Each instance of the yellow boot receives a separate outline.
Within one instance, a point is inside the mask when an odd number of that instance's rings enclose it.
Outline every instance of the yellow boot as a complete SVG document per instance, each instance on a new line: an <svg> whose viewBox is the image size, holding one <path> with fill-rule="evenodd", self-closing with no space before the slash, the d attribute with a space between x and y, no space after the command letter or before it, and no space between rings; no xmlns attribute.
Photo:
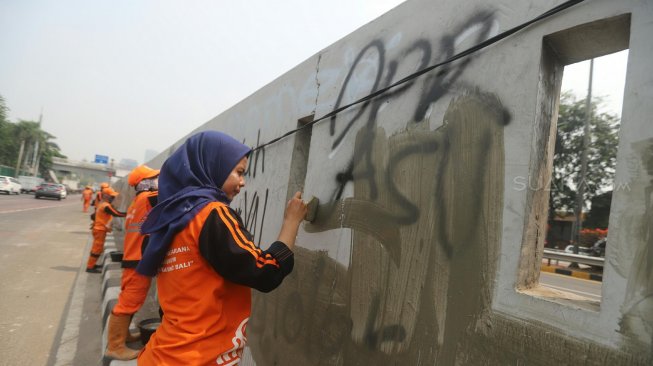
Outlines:
<svg viewBox="0 0 653 366"><path fill-rule="evenodd" d="M139 351L127 347L125 343L129 332L129 325L131 321L131 315L116 315L112 313L109 317L108 332L108 344L104 356L108 358L119 360L128 360L135 359L138 355Z"/></svg>

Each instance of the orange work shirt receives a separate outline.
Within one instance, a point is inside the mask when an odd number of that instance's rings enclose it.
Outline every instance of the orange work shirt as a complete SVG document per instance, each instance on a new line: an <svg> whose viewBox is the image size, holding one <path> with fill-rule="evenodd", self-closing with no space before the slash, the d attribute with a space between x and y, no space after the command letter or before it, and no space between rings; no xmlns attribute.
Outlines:
<svg viewBox="0 0 653 366"><path fill-rule="evenodd" d="M110 203L106 201L102 201L96 208L95 218L93 226L93 230L100 231L111 231L110 227L113 217L125 217L126 214L115 209Z"/></svg>
<svg viewBox="0 0 653 366"><path fill-rule="evenodd" d="M158 191L144 191L138 192L127 210L127 214L125 218L125 234L124 236L123 259L120 265L124 268L135 268L142 256L142 246L144 242L148 237L140 233L141 226L147 214L157 202Z"/></svg>
<svg viewBox="0 0 653 366"><path fill-rule="evenodd" d="M213 202L204 207L190 222L187 227L174 237L157 275L157 285L159 302L164 313L162 322L139 356L138 366L216 365L225 366L238 364L246 342L246 329L251 309L251 286L267 291L276 287L292 269L294 261L292 253L282 242L276 242L266 251L261 250L253 243L251 234L245 229L238 214L223 203Z"/></svg>

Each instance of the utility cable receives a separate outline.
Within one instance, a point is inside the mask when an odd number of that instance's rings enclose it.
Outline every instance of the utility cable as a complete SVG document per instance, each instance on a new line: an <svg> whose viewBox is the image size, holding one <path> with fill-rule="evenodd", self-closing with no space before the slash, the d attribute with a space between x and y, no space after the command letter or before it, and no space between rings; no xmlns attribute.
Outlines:
<svg viewBox="0 0 653 366"><path fill-rule="evenodd" d="M323 116L295 129L254 148L253 151L262 149L321 121L334 116L339 113L356 105L372 99L398 86L416 78L434 69L451 63L457 60L470 55L476 52L502 40L537 22L545 19L575 5L585 0L569 0L526 22L505 31L459 53L442 62L432 65L407 76L400 80L392 84L346 105L340 107L330 112Z"/></svg>

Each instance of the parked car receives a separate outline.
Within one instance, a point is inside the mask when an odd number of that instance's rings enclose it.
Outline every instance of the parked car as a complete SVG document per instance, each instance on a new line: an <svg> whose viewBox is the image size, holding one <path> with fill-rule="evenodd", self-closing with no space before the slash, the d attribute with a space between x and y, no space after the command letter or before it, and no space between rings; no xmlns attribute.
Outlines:
<svg viewBox="0 0 653 366"><path fill-rule="evenodd" d="M12 177L4 176L0 176L0 192L3 192L7 194L20 194L22 188L20 182L16 179Z"/></svg>
<svg viewBox="0 0 653 366"><path fill-rule="evenodd" d="M579 254L588 256L601 257L605 257L605 250L607 243L607 239L608 238L604 237L595 242L591 247L587 247L579 246ZM573 245L569 245L565 248L565 252L569 253L573 253L574 247Z"/></svg>
<svg viewBox="0 0 653 366"><path fill-rule="evenodd" d="M66 193L65 189L62 184L50 183L43 183L39 186L38 186L35 192L35 199L42 197L55 198L59 200L66 197Z"/></svg>

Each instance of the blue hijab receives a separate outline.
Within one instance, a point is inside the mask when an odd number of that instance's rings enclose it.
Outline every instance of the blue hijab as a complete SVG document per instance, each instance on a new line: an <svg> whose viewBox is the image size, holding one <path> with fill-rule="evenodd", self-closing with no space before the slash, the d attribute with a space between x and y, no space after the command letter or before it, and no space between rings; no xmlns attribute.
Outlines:
<svg viewBox="0 0 653 366"><path fill-rule="evenodd" d="M136 269L142 275L155 276L175 235L187 226L199 211L209 203L219 201L229 205L230 201L221 189L228 176L240 160L251 152L251 148L225 134L215 131L204 131L192 136L164 162L159 174L159 202L149 213L141 228L141 234L150 234L149 242Z"/></svg>

